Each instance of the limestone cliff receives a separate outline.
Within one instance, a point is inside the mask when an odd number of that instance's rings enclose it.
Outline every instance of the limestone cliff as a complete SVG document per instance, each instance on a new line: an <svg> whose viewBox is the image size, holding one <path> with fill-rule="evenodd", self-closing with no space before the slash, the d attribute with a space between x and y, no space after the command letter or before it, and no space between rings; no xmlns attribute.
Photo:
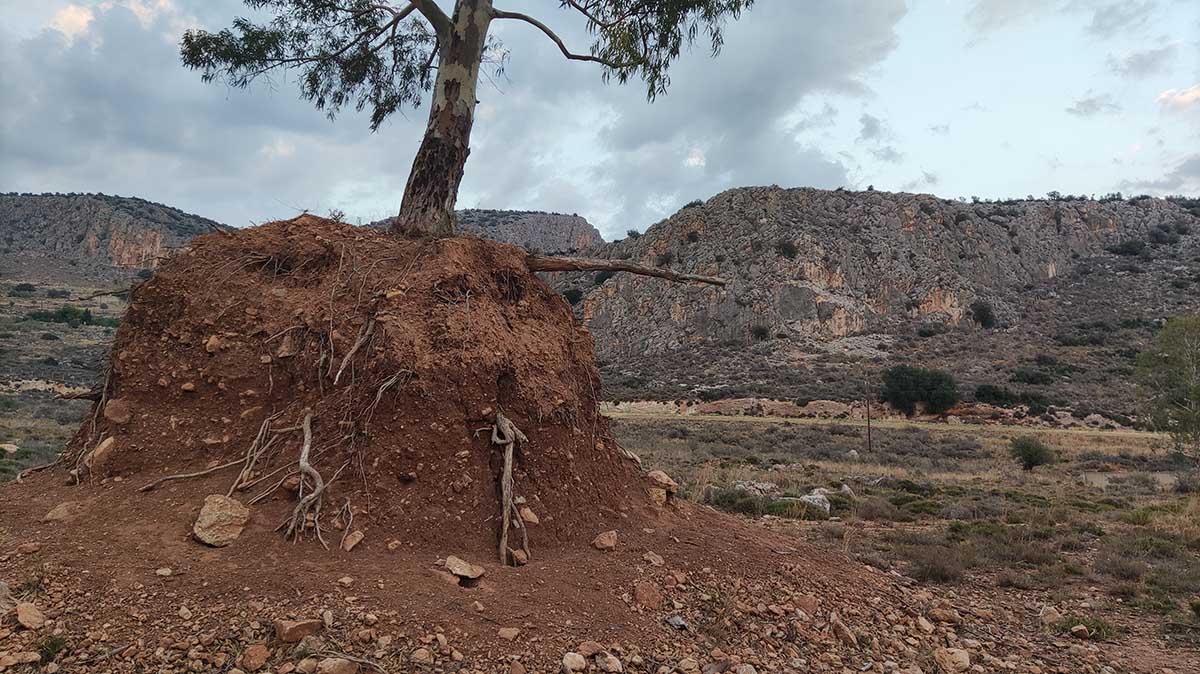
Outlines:
<svg viewBox="0 0 1200 674"><path fill-rule="evenodd" d="M629 354L663 354L696 346L782 339L803 343L893 330L900 324L927 320L954 327L969 317L972 302L986 300L1002 322L1015 320L1024 309L1020 290L1070 271L1077 262L1126 241L1149 241L1155 231L1174 237L1195 218L1178 205L1157 198L1128 201L1017 201L998 203L965 203L916 194L752 187L728 190L649 228L643 235L608 244L593 253L730 279L726 288L674 285L635 276L594 277L578 286L584 292L579 312L594 333L601 358L617 358Z"/></svg>
<svg viewBox="0 0 1200 674"><path fill-rule="evenodd" d="M546 212L475 209L457 210L458 233L517 245L534 252L551 253L574 253L604 244L602 236L586 219L580 216ZM391 217L366 225L375 228L387 228L391 222Z"/></svg>
<svg viewBox="0 0 1200 674"><path fill-rule="evenodd" d="M106 278L125 270L151 269L168 250L183 245L194 236L210 231L217 223L176 209L140 199L96 194L0 194L0 254L10 275L20 272L23 277L61 280L65 277Z"/></svg>

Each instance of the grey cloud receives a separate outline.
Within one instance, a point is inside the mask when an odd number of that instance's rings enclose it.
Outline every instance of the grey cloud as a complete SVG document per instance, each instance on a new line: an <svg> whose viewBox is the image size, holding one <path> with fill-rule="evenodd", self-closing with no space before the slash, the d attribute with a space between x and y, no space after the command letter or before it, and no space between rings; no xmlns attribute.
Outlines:
<svg viewBox="0 0 1200 674"><path fill-rule="evenodd" d="M1144 77L1162 72L1174 58L1178 50L1177 45L1171 44L1163 47L1133 52L1120 57L1109 54L1108 64L1112 72L1123 77Z"/></svg>
<svg viewBox="0 0 1200 674"><path fill-rule="evenodd" d="M975 0L968 11L966 17L967 26L978 36L1019 23L1049 8L1049 4L1044 0Z"/></svg>
<svg viewBox="0 0 1200 674"><path fill-rule="evenodd" d="M1114 113L1120 111L1120 106L1115 103L1111 95L1105 94L1098 94L1096 95L1089 95L1077 100L1070 106L1064 110L1070 114L1082 117L1091 117L1106 113Z"/></svg>
<svg viewBox="0 0 1200 674"><path fill-rule="evenodd" d="M860 125L860 129L859 140L868 141L873 141L883 138L885 133L883 123L881 119L867 113L863 113L859 119Z"/></svg>
<svg viewBox="0 0 1200 674"><path fill-rule="evenodd" d="M869 150L872 155L878 160L890 163L897 163L901 161L904 156L893 146L888 145Z"/></svg>
<svg viewBox="0 0 1200 674"><path fill-rule="evenodd" d="M673 87L651 106L640 84L603 86L599 68L563 60L554 45L525 23L497 22L496 30L512 53L504 78L479 88L481 104L460 203L464 206L530 208L576 212L598 222L609 235L656 220L684 203L738 185L764 183L833 187L850 182L846 162L796 139L805 126L825 124L837 111L827 106L808 119L787 125L803 99L824 94L861 95L866 89L859 79L897 46L896 24L906 12L902 0L858 0L800 8L790 3L762 3L727 27L725 49L715 61L703 46L683 56L672 70ZM368 133L366 118L350 111L332 122L299 98L295 82L284 79L238 91L207 84L180 66L176 46L160 36L170 30L167 16L148 30L120 6L97 12L89 39L69 43L53 30L21 41L0 33L0 87L22 93L22 105L0 106L0 182L15 190L101 191L142 196L238 225L293 213L295 208L344 210L351 218L388 216L397 208L426 113L418 109L391 118L377 134ZM511 9L538 11L575 50L586 51L589 38L572 15L531 0L513 0ZM223 27L246 8L238 1L175 0L210 29Z"/></svg>
<svg viewBox="0 0 1200 674"><path fill-rule="evenodd" d="M1200 154L1194 154L1184 159L1165 175L1159 179L1136 181L1123 181L1121 185L1122 189L1150 190L1162 193L1176 192L1184 190L1200 190Z"/></svg>
<svg viewBox="0 0 1200 674"><path fill-rule="evenodd" d="M905 191L909 191L923 187L933 187L939 184L940 178L936 173L929 171L922 170L920 177L911 181L904 183L900 188Z"/></svg>
<svg viewBox="0 0 1200 674"><path fill-rule="evenodd" d="M834 125L837 113L838 112L830 103L826 102L820 111L803 117L792 126L793 132L799 132L821 128L826 128Z"/></svg>
<svg viewBox="0 0 1200 674"><path fill-rule="evenodd" d="M1144 26L1157 7L1155 0L1131 1L1126 1L1108 3L1096 9L1087 28L1088 32L1100 38L1110 38L1122 33L1134 32Z"/></svg>

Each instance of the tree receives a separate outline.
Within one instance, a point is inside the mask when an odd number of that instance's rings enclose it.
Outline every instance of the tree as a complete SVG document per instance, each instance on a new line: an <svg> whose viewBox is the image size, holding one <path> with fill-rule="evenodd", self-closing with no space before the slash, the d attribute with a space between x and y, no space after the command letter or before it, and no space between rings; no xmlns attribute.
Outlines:
<svg viewBox="0 0 1200 674"><path fill-rule="evenodd" d="M1026 471L1030 471L1039 466L1053 463L1055 459L1054 451L1034 436L1021 436L1012 439L1010 445L1010 454Z"/></svg>
<svg viewBox="0 0 1200 674"><path fill-rule="evenodd" d="M1150 347L1138 355L1137 362L1138 379L1147 393L1147 415L1156 429L1170 433L1178 450L1200 459L1200 314L1170 317Z"/></svg>
<svg viewBox="0 0 1200 674"><path fill-rule="evenodd" d="M559 0L560 8L584 23L593 40L588 53L574 52L541 18L495 8L492 0L456 0L449 16L434 0L411 0L392 3L387 0L243 0L249 8L274 15L269 23L259 24L245 18L236 18L231 28L215 33L189 29L182 38L181 55L184 65L201 72L203 81L219 80L238 88L279 71L299 70L302 96L332 116L350 104L359 110L370 109L370 126L374 132L390 114L404 107L416 107L429 90L433 91L426 131L410 172L399 215L391 228L397 233L445 236L453 234L455 202L469 152L480 70L486 62L502 69L506 52L488 33L492 20L512 20L526 23L552 41L566 59L600 64L602 79L624 83L636 75L646 84L649 100L665 92L669 84L668 69L683 48L705 35L715 56L721 47L723 21L736 18L755 0Z"/></svg>
<svg viewBox="0 0 1200 674"><path fill-rule="evenodd" d="M933 414L939 414L948 410L958 402L959 396L954 378L948 373L942 371L919 368L906 365L898 365L884 371L881 397L895 408L910 416L916 413L916 403L924 403L926 411Z"/></svg>

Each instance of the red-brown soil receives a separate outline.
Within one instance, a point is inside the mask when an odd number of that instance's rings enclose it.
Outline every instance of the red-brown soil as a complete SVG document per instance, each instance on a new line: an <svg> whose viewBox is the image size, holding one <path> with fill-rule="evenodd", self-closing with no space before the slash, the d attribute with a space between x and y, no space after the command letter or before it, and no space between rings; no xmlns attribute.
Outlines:
<svg viewBox="0 0 1200 674"><path fill-rule="evenodd" d="M311 650L352 655L381 671L556 672L565 654L591 639L608 651L587 664L637 672L810 671L936 672L945 648L961 648L982 671L1062 672L1137 671L1085 641L1064 646L1029 625L1032 618L932 594L904 580L701 506L649 498L650 481L613 441L598 410L591 337L574 323L568 305L525 267L520 249L476 240L407 241L309 216L232 234L202 236L135 291L116 341L106 403L75 437L65 465L0 488L0 577L20 600L36 604L51 622L32 629L17 625L11 612L0 622L0 661L45 649L48 672L229 672L252 645L267 647L269 671L287 674L316 664L274 635L273 620L328 618ZM139 490L164 475L198 471L242 458L272 414L272 442L255 462L254 487L232 493L252 508L249 526L229 548L211 549L192 539L191 528L205 496L230 491L240 466ZM497 558L499 456L488 434L500 409L529 437L517 450L516 490L541 521L530 529L531 562L523 567L501 566ZM330 550L311 539L289 542L277 528L294 508L296 493L272 486L294 469L302 440L295 426L311 410L314 464L327 481L343 469L326 495L323 523ZM480 584L462 588L440 565L449 554L485 568ZM589 545L597 533L616 530L617 548L606 553ZM337 545L347 523L366 538L348 553ZM113 449L106 457L91 453L107 437ZM38 664L17 664L14 671L37 671ZM56 505L63 519L42 519Z"/></svg>
<svg viewBox="0 0 1200 674"><path fill-rule="evenodd" d="M128 421L107 413L82 428L71 449L81 457L108 436L116 439L111 455L97 473L147 482L164 475L197 471L245 456L266 418L277 415L272 428L296 428L306 410L313 411L313 464L327 481L343 469L326 494L329 505L350 501L373 536L423 548L452 539L457 548L477 555L494 548L498 536L500 449L489 434L499 409L530 439L516 449L515 490L541 520L530 543L536 549L589 542L598 523L619 509L640 514L650 505L636 463L622 456L597 409L598 380L589 333L575 325L566 302L526 269L522 250L476 239L406 240L309 216L227 235L206 235L162 266L151 280L136 289L114 344L107 408L127 412ZM282 466L294 472L303 434L292 430L256 462L256 472L264 476ZM271 479L244 493L252 498L279 480ZM224 472L231 485L239 467ZM362 335L367 340L347 358Z"/></svg>

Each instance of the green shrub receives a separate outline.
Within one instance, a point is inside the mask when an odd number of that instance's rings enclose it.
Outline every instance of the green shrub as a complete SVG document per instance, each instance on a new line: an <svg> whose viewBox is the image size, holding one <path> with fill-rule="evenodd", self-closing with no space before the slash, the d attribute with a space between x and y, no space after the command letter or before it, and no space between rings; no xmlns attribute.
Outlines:
<svg viewBox="0 0 1200 674"><path fill-rule="evenodd" d="M1143 240L1132 239L1106 247L1106 250L1111 253L1124 256L1136 256L1144 252L1147 247L1147 242Z"/></svg>
<svg viewBox="0 0 1200 674"><path fill-rule="evenodd" d="M571 288L563 292L564 297L571 305L575 305L579 303L583 296L583 292L577 288Z"/></svg>
<svg viewBox="0 0 1200 674"><path fill-rule="evenodd" d="M684 205L681 210L684 210L697 207L703 206L704 202L700 199L696 199Z"/></svg>
<svg viewBox="0 0 1200 674"><path fill-rule="evenodd" d="M1054 453L1052 449L1033 436L1022 436L1013 439L1010 444L1010 453L1021 465L1024 470L1032 470L1036 467L1054 462Z"/></svg>
<svg viewBox="0 0 1200 674"><path fill-rule="evenodd" d="M1054 377L1050 374L1046 372L1029 368L1017 368L1011 376L1009 380L1015 383L1022 383L1034 385L1047 385L1054 382Z"/></svg>
<svg viewBox="0 0 1200 674"><path fill-rule="evenodd" d="M971 317L982 327L988 329L994 328L997 324L997 320L992 305L984 300L980 299L975 301L970 305Z"/></svg>
<svg viewBox="0 0 1200 674"><path fill-rule="evenodd" d="M1083 616L1068 615L1053 626L1054 630L1061 634L1070 634L1072 629L1080 624L1089 629L1087 639L1101 641L1106 640L1116 635L1118 629L1101 619Z"/></svg>
<svg viewBox="0 0 1200 674"><path fill-rule="evenodd" d="M74 327L82 325L99 325L111 327L117 327L117 319L95 317L89 309L81 309L71 306L64 306L52 311L35 311L27 315L27 320L34 320L38 321L64 323Z"/></svg>
<svg viewBox="0 0 1200 674"><path fill-rule="evenodd" d="M764 341L770 336L770 330L769 326L758 324L760 325L755 325L750 328L751 335L755 341Z"/></svg>
<svg viewBox="0 0 1200 674"><path fill-rule="evenodd" d="M794 259L798 254L798 249L795 243L789 240L781 239L775 243L775 249L778 254L789 259Z"/></svg>
<svg viewBox="0 0 1200 674"><path fill-rule="evenodd" d="M593 280L594 285L599 286L615 275L615 271L605 270L596 273Z"/></svg>
<svg viewBox="0 0 1200 674"><path fill-rule="evenodd" d="M895 408L910 416L915 413L917 403L924 403L926 411L933 414L939 414L951 408L959 399L956 382L948 372L898 365L884 371L881 397Z"/></svg>
<svg viewBox="0 0 1200 674"><path fill-rule="evenodd" d="M628 237L632 239L636 239L640 237L641 233L639 231L634 229L629 229L626 233Z"/></svg>

